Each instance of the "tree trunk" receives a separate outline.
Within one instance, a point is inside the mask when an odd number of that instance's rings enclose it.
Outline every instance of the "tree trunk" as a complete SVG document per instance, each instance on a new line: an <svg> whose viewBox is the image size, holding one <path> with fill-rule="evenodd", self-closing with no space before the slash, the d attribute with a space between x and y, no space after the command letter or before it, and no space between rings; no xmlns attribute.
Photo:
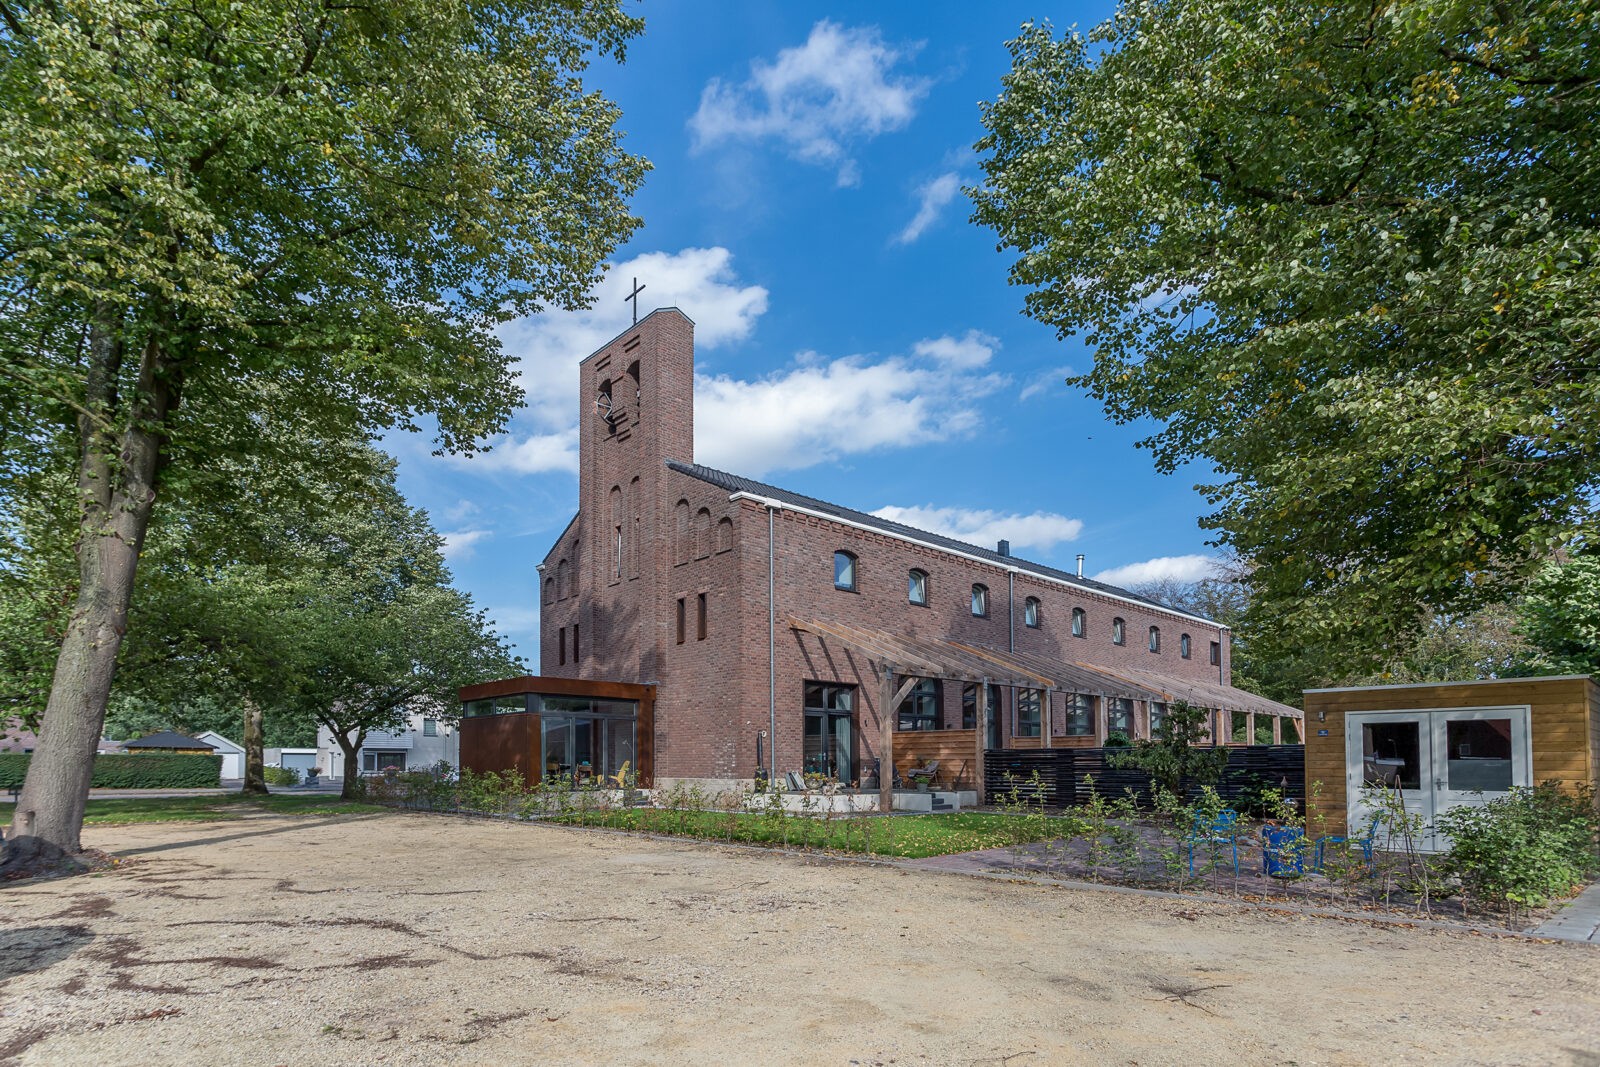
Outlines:
<svg viewBox="0 0 1600 1067"><path fill-rule="evenodd" d="M245 696L244 701L243 746L245 750L245 772L241 793L245 795L268 795L264 774L264 753L263 710L252 696Z"/></svg>
<svg viewBox="0 0 1600 1067"><path fill-rule="evenodd" d="M344 775L341 795L343 799L357 799L356 784L360 779L360 769L358 759L358 752L365 739L365 731L359 733L353 742L343 731L333 730L333 737L341 748L344 759Z"/></svg>
<svg viewBox="0 0 1600 1067"><path fill-rule="evenodd" d="M123 354L121 314L103 305L96 307L89 334L85 414L80 415L77 487L80 511L78 596L64 634L37 743L15 811L16 824L10 840L37 837L28 847L75 853L81 850L80 833L96 754L126 624L139 554L152 511L161 447L159 430L167 415L173 384L160 347L151 342L141 356L136 393L124 414L118 395Z"/></svg>

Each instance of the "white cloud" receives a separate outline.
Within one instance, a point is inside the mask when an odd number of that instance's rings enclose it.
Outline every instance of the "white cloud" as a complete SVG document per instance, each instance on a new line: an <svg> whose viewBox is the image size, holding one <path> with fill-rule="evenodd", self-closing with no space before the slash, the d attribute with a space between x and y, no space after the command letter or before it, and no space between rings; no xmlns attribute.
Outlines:
<svg viewBox="0 0 1600 1067"><path fill-rule="evenodd" d="M1217 558L1200 554L1189 554L1179 556L1155 558L1110 569L1093 575L1095 580L1124 587L1162 580L1172 580L1182 582L1195 582L1219 576L1223 573L1222 562Z"/></svg>
<svg viewBox="0 0 1600 1067"><path fill-rule="evenodd" d="M704 88L698 110L689 122L696 149L724 141L775 139L785 144L793 157L803 162L836 167L839 186L857 185L860 170L845 150L847 143L903 127L915 116L917 104L928 88L927 80L894 75L893 69L914 50L887 47L876 27L846 28L826 20L815 23L804 46L781 50L774 61L753 60L749 79L735 86L714 78Z"/></svg>
<svg viewBox="0 0 1600 1067"><path fill-rule="evenodd" d="M895 238L895 243L908 244L917 240L928 227L936 220L940 213L955 197L960 190L960 178L956 172L947 172L925 183L917 191L919 205L915 215Z"/></svg>
<svg viewBox="0 0 1600 1067"><path fill-rule="evenodd" d="M917 343L913 355L874 359L858 355L827 361L812 351L799 354L790 368L750 382L723 376L698 376L696 400L696 459L702 463L757 477L772 469L799 469L854 454L963 437L979 425L981 400L1008 382L1002 375L978 373L973 362L982 347L984 362L995 340L973 332L960 341L946 337Z"/></svg>
<svg viewBox="0 0 1600 1067"><path fill-rule="evenodd" d="M913 351L918 355L955 368L970 369L986 365L999 345L999 339L976 330L969 330L962 338L955 338L948 335L920 341L914 345Z"/></svg>
<svg viewBox="0 0 1600 1067"><path fill-rule="evenodd" d="M500 337L508 353L517 360L517 372L527 397L527 407L517 416L513 432L496 440L489 454L450 461L475 465L480 469L533 473L577 470L578 362L630 326L631 310L625 299L635 277L646 287L639 300L642 315L652 308L677 306L694 320L696 350L706 350L747 337L767 308L768 292L764 287L740 284L732 266L732 253L724 247L646 253L612 266L605 279L590 292L591 307L573 312L555 311L510 322L501 328Z"/></svg>
<svg viewBox="0 0 1600 1067"><path fill-rule="evenodd" d="M990 549L1001 539L1009 540L1014 548L1024 546L1047 551L1062 542L1076 540L1084 526L1081 520L1054 513L1010 514L993 511L928 505L908 507L886 506L873 511L873 515L920 529L958 539Z"/></svg>
<svg viewBox="0 0 1600 1067"><path fill-rule="evenodd" d="M479 529L446 532L441 535L444 542L442 552L445 559L467 559L472 557L474 544L492 535L490 531Z"/></svg>
<svg viewBox="0 0 1600 1067"><path fill-rule="evenodd" d="M1069 364L1048 369L1029 381L1019 393L1018 399L1025 401L1035 396L1045 394L1063 383L1064 379L1073 374L1073 369Z"/></svg>

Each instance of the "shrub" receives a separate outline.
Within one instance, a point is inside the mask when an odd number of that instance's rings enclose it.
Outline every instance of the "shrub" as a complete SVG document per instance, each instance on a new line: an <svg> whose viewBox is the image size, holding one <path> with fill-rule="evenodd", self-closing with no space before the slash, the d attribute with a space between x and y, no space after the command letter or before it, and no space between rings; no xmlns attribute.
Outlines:
<svg viewBox="0 0 1600 1067"><path fill-rule="evenodd" d="M297 768L265 767L263 771L265 782L270 785L291 786L300 784L302 777L301 773Z"/></svg>
<svg viewBox="0 0 1600 1067"><path fill-rule="evenodd" d="M206 788L220 786L221 756L201 754L110 754L96 756L91 786L95 788ZM21 787L26 776L31 754L0 753L0 788Z"/></svg>
<svg viewBox="0 0 1600 1067"><path fill-rule="evenodd" d="M1600 827L1591 786L1574 793L1565 793L1552 781L1533 788L1516 788L1508 795L1481 805L1460 806L1437 817L1436 828L1450 837L1452 845L1445 862L1448 871L1460 877L1464 889L1480 899L1514 908L1538 906L1564 895L1600 870L1595 840Z"/></svg>

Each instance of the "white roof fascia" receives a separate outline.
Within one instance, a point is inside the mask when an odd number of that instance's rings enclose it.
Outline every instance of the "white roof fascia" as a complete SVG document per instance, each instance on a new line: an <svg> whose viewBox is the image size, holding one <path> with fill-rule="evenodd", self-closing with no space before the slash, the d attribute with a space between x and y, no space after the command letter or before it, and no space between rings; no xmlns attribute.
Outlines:
<svg viewBox="0 0 1600 1067"><path fill-rule="evenodd" d="M999 564L994 561L875 526L868 525L822 511L744 491L737 491L730 495L730 501L749 500L768 507L800 513L863 531L893 538L990 567L1005 573L1025 575L1033 579L1075 590L1081 593L1101 596L1146 610L1157 611L1176 618L1197 622L1227 632L1230 628L1218 622L1163 606L1079 585L1075 583L1045 575L1027 568Z"/></svg>

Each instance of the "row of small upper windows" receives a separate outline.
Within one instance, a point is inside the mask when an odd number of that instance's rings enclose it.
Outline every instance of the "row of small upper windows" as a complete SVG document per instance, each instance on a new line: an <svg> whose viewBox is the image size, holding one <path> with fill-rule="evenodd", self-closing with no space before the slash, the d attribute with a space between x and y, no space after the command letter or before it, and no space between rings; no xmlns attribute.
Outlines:
<svg viewBox="0 0 1600 1067"><path fill-rule="evenodd" d="M848 591L857 591L858 558L852 553L841 550L835 553L835 588ZM908 573L908 600L913 605L928 606L930 575L921 569L911 569ZM971 586L971 614L976 617L987 617L989 613L989 588L980 582ZM1041 628L1042 604L1039 598L1030 596L1025 599L1023 607L1023 622L1028 628ZM1071 631L1074 637L1087 637L1087 616L1082 608L1073 608L1071 618ZM1126 623L1119 616L1112 621L1112 640L1115 645L1126 645ZM1148 632L1148 649L1153 653L1161 652L1161 636L1159 627L1151 626ZM1192 639L1188 633L1180 635L1180 656L1186 660L1192 656ZM1213 642L1212 647L1212 663L1220 663L1220 644Z"/></svg>

